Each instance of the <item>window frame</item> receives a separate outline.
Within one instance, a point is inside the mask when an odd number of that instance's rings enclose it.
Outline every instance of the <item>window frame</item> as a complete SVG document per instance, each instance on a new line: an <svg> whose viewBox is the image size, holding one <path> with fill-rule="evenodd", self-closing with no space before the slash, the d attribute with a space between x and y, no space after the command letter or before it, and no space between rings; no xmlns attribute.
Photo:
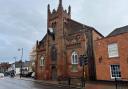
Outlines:
<svg viewBox="0 0 128 89"><path fill-rule="evenodd" d="M78 55L76 51L73 51L71 57L71 64L78 64Z"/></svg>
<svg viewBox="0 0 128 89"><path fill-rule="evenodd" d="M110 43L112 44L108 44L108 58L119 57L119 55L118 44L116 43Z"/></svg>
<svg viewBox="0 0 128 89"><path fill-rule="evenodd" d="M112 65L110 65L110 75L111 75L111 79L115 79L115 78L121 78L121 71L120 71L120 65L119 64L112 64ZM117 68L115 68L115 70L112 70L112 66L116 66ZM116 70L118 68L118 70ZM112 74L115 73L115 74ZM118 66L118 67L117 67ZM113 72L113 73L112 72ZM116 74L117 73L117 74ZM114 76L113 76L114 75Z"/></svg>
<svg viewBox="0 0 128 89"><path fill-rule="evenodd" d="M40 59L40 66L44 66L45 64L45 60L44 56L41 56Z"/></svg>

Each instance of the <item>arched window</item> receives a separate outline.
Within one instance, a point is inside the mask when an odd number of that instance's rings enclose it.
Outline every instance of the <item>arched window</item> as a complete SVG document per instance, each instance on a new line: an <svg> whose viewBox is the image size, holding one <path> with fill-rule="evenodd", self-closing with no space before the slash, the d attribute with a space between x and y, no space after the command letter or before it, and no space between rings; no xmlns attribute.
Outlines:
<svg viewBox="0 0 128 89"><path fill-rule="evenodd" d="M74 51L71 56L71 63L74 64L78 64L78 56L77 52Z"/></svg>
<svg viewBox="0 0 128 89"><path fill-rule="evenodd" d="M40 66L44 66L45 64L45 60L43 56L40 58Z"/></svg>

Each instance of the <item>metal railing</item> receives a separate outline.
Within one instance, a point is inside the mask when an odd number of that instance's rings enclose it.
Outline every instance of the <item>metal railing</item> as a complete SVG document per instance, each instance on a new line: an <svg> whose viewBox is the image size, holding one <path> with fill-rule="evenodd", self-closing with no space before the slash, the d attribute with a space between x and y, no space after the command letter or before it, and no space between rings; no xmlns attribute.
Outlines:
<svg viewBox="0 0 128 89"><path fill-rule="evenodd" d="M118 78L115 78L115 89L128 89L128 79L124 78L121 79L123 80L119 80Z"/></svg>
<svg viewBox="0 0 128 89"><path fill-rule="evenodd" d="M62 84L65 84L69 86L70 87L71 86L84 87L85 87L85 78L81 77L64 77L66 78L62 78L59 82Z"/></svg>

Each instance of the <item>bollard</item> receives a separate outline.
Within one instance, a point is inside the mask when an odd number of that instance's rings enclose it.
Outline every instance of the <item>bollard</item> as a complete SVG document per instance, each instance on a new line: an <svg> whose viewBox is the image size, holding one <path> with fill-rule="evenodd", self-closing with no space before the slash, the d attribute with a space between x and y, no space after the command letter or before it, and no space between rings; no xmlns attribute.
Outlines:
<svg viewBox="0 0 128 89"><path fill-rule="evenodd" d="M68 79L68 84L70 88L71 81L70 76Z"/></svg>
<svg viewBox="0 0 128 89"><path fill-rule="evenodd" d="M117 89L117 78L115 77L116 89Z"/></svg>
<svg viewBox="0 0 128 89"><path fill-rule="evenodd" d="M85 87L85 81L84 77L81 77L81 84L82 88Z"/></svg>

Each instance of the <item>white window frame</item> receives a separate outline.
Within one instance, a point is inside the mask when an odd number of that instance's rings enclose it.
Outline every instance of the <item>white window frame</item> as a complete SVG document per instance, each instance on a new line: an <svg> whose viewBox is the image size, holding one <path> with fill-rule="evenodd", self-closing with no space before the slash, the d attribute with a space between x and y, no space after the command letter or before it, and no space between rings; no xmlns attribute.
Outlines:
<svg viewBox="0 0 128 89"><path fill-rule="evenodd" d="M71 64L78 64L78 55L76 51L74 51L71 56Z"/></svg>
<svg viewBox="0 0 128 89"><path fill-rule="evenodd" d="M116 43L111 43L113 44L108 44L108 57L110 58L115 57L119 57L118 48L118 44Z"/></svg>
<svg viewBox="0 0 128 89"><path fill-rule="evenodd" d="M116 64L112 65L110 65L110 71L111 79L120 78L121 78L121 76L120 65ZM118 69L118 70L112 70L112 66L118 66ZM117 77L113 77L113 76L112 72L117 73L119 74L113 74ZM116 69L117 69L117 67L115 68ZM119 75L120 75L120 76L119 77Z"/></svg>
<svg viewBox="0 0 128 89"><path fill-rule="evenodd" d="M40 59L40 66L44 66L45 64L45 59L42 55Z"/></svg>

